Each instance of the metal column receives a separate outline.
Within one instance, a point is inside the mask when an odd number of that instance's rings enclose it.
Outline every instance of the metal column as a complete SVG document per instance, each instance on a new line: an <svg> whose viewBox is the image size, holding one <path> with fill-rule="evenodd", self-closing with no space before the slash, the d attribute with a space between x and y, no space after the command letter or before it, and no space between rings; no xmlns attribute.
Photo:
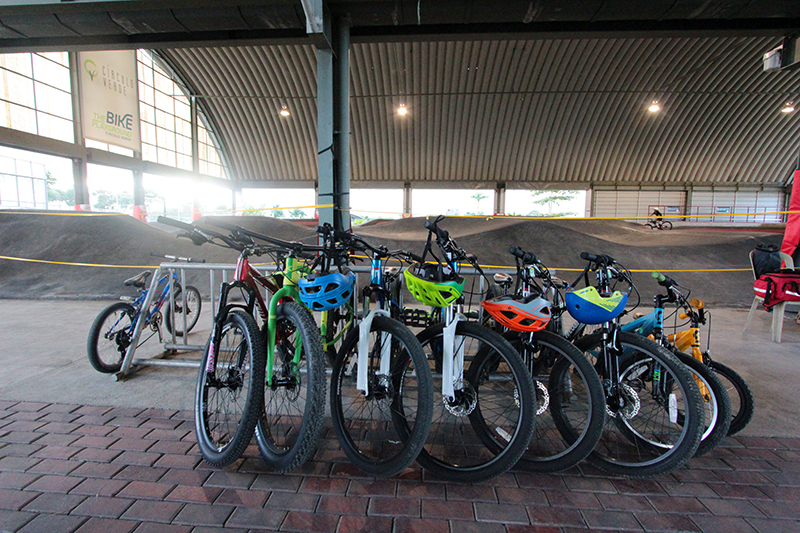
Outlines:
<svg viewBox="0 0 800 533"><path fill-rule="evenodd" d="M334 141L335 145L334 162L334 183L335 225L338 229L347 230L351 229L350 204L350 151L349 82L350 20L346 18L337 18L335 22L334 44L336 52L333 75L334 85Z"/></svg>
<svg viewBox="0 0 800 533"><path fill-rule="evenodd" d="M350 229L349 197L350 187L349 125L349 60L350 24L348 19L336 20L335 37L333 32L331 15L323 0L301 0L306 17L307 32L317 48L318 174L318 200L320 204L333 206L319 208L319 223L328 223L339 229Z"/></svg>
<svg viewBox="0 0 800 533"><path fill-rule="evenodd" d="M494 215L505 215L506 208L505 210L506 187L504 183L497 183L494 192Z"/></svg>
<svg viewBox="0 0 800 533"><path fill-rule="evenodd" d="M403 218L412 217L412 190L410 182L405 182L403 190Z"/></svg>
<svg viewBox="0 0 800 533"><path fill-rule="evenodd" d="M71 95L72 102L74 141L76 145L84 148L82 158L73 158L73 177L74 183L75 205L78 206L83 204L88 205L90 201L87 179L86 157L85 150L85 143L83 131L80 75L79 54L76 52L69 52Z"/></svg>

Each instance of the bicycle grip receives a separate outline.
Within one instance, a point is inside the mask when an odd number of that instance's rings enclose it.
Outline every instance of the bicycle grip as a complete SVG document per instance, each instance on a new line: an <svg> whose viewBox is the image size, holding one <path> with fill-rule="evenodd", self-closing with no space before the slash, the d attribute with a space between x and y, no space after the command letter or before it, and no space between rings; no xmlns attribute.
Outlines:
<svg viewBox="0 0 800 533"><path fill-rule="evenodd" d="M662 274L658 272L653 272L652 275L657 281L659 285L668 288L672 288L676 284L674 280L669 277Z"/></svg>
<svg viewBox="0 0 800 533"><path fill-rule="evenodd" d="M161 215L157 217L157 222L163 224L171 226L188 231L192 231L196 228L190 224L185 223L178 220L172 219Z"/></svg>
<svg viewBox="0 0 800 533"><path fill-rule="evenodd" d="M597 262L599 258L597 255L586 252L581 252L580 254L580 258L587 261L592 261Z"/></svg>
<svg viewBox="0 0 800 533"><path fill-rule="evenodd" d="M520 248L512 247L509 249L509 253L520 259L527 264L535 264L539 263L538 258L534 254L530 252L526 252Z"/></svg>

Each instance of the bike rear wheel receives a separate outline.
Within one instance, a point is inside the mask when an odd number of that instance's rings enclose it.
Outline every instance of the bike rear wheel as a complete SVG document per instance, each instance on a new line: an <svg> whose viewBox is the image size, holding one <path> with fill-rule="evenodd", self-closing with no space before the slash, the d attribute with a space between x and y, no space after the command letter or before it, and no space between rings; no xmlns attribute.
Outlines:
<svg viewBox="0 0 800 533"><path fill-rule="evenodd" d="M357 388L359 342L361 325L350 332L343 344L333 370L330 395L332 421L334 429L346 455L362 471L373 476L384 477L398 474L415 460L426 440L430 426L433 400L432 378L425 354L419 342L410 330L397 321L387 317L377 316L371 322L369 340L369 361L367 369L368 395ZM389 374L381 374L380 361L383 348L390 350Z"/></svg>
<svg viewBox="0 0 800 533"><path fill-rule="evenodd" d="M315 451L325 413L326 374L323 350L319 331L310 312L298 302L286 302L278 305L272 383L264 386L263 408L256 426L256 437L258 448L264 461L275 471L282 472L294 470L307 461ZM295 355L299 352L299 360L295 363Z"/></svg>
<svg viewBox="0 0 800 533"><path fill-rule="evenodd" d="M452 481L474 483L490 479L503 473L513 466L525 452L533 434L536 402L532 378L513 347L500 335L475 323L459 322L457 326L455 348L464 348L466 370L461 383L455 383L455 398L445 398L442 394L442 382L443 324L434 325L422 331L418 336L430 363L435 367L433 417L427 441L417 460L427 470L439 478Z"/></svg>
<svg viewBox="0 0 800 533"><path fill-rule="evenodd" d="M547 331L540 331L532 334L516 333L512 344L519 352L533 377L537 399L536 423L534 435L518 465L525 470L540 472L555 472L571 468L584 460L595 447L601 435L605 418L605 397L601 381L591 364L575 346L562 337Z"/></svg>
<svg viewBox="0 0 800 533"><path fill-rule="evenodd" d="M133 321L136 311L132 305L122 302L117 302L104 309L95 319L90 329L87 344L87 354L90 363L95 370L102 373L117 373L121 368L123 360L132 338L134 326Z"/></svg>
<svg viewBox="0 0 800 533"><path fill-rule="evenodd" d="M213 346L213 333L206 346L198 375L195 397L195 431L199 448L204 459L213 466L221 467L236 461L244 452L252 437L263 400L263 389L265 354L259 330L253 318L244 312L234 310L226 317L218 344Z"/></svg>
<svg viewBox="0 0 800 533"><path fill-rule="evenodd" d="M608 383L606 392L607 414L604 430L599 443L588 459L595 466L614 475L630 477L651 477L666 474L682 466L694 455L700 442L704 425L703 407L698 387L688 370L670 353L654 342L641 336L617 331L617 338L624 355L619 360L619 383L611 383L605 370L601 348L603 341L601 333L581 337L575 344L594 362L601 379Z"/></svg>
<svg viewBox="0 0 800 533"><path fill-rule="evenodd" d="M175 293L174 298L174 307L164 314L165 325L168 332L173 332L173 323L175 323L175 336L183 336L184 332L184 314L186 317L186 330L190 332L194 327L198 321L202 306L200 291L194 286L188 285L182 290L178 289ZM184 309L182 292L186 293L186 305Z"/></svg>
<svg viewBox="0 0 800 533"><path fill-rule="evenodd" d="M751 390L745 380L735 371L731 368L717 361L709 360L708 365L721 380L730 400L732 417L728 435L733 435L741 431L749 424L754 414L754 397Z"/></svg>

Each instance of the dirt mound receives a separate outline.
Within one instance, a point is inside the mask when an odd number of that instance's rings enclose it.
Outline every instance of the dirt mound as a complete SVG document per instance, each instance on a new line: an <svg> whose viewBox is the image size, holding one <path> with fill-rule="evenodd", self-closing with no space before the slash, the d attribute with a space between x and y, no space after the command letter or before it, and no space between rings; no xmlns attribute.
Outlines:
<svg viewBox="0 0 800 533"><path fill-rule="evenodd" d="M146 225L126 215L92 216L67 216L73 213L2 212L0 216L0 248L2 255L37 260L126 266L122 268L62 265L0 260L0 298L112 298L132 292L121 285L123 280L160 261L149 253L198 257L212 263L234 263L237 252L209 245L198 247L176 236L180 231L161 225ZM466 250L476 255L482 265L505 267L514 265L507 248L514 246L533 252L562 278L572 281L578 274L565 269L581 269L584 265L579 256L582 251L610 254L630 269L657 270L749 269L748 254L759 241L779 245L782 235L759 232L733 231L725 232L693 228L668 231L652 231L640 225L617 221L579 220L527 220L490 218L447 218L441 224ZM677 272L670 275L712 304L746 306L752 302L752 274L747 270L742 272ZM423 218L411 218L357 227L356 232L376 243L420 253L427 237ZM268 217L207 217L198 220L197 225L214 229L214 220L237 224L257 232L283 239L314 243L317 237L311 228ZM658 289L647 272L635 275L645 304ZM208 281L205 277L189 279L206 293Z"/></svg>
<svg viewBox="0 0 800 533"><path fill-rule="evenodd" d="M205 259L209 263L235 263L238 252L212 245L196 246L189 241L176 236L179 231L167 226L158 225L175 232L168 233L125 215L76 215L70 212L19 212L1 211L0 216L0 249L4 256L36 260L95 265L120 265L125 267L114 268L0 260L0 298L115 298L123 294L132 294L132 290L123 286L123 280L161 262L150 253L173 255ZM289 240L307 239L315 235L310 229L279 220L262 217L236 217L234 222L250 229ZM197 285L206 293L207 275L190 277L189 282ZM200 220L207 223L212 218Z"/></svg>
<svg viewBox="0 0 800 533"><path fill-rule="evenodd" d="M594 220L528 220L510 219L448 218L440 224L465 250L476 255L483 266L514 266L513 258L508 252L509 247L516 246L534 253L562 278L573 281L579 274L565 269L582 269L586 263L580 259L580 252L609 254L630 270L646 270L634 275L644 303L649 305L652 297L659 289L648 273L653 270L749 269L748 253L759 241L779 245L783 237L777 234L707 231L696 229L675 229L671 231L653 231L641 225L618 221ZM694 290L694 294L716 305L746 306L752 302L752 274L748 270L741 272L677 272L669 274L680 283ZM427 234L422 219L406 219L357 230L364 235L385 243L392 248L402 248L420 252Z"/></svg>

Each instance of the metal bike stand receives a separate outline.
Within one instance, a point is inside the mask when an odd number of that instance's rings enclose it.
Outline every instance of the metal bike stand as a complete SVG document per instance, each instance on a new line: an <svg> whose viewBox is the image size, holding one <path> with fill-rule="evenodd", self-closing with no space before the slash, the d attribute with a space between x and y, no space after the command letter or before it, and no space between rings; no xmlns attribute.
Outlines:
<svg viewBox="0 0 800 533"><path fill-rule="evenodd" d="M205 345L188 345L188 338L186 314L183 312L183 343L176 342L175 328L173 323L170 342L163 343L163 352L148 358L134 358L146 319L147 311L152 303L159 280L164 272L167 272L169 301L168 305L174 308L174 293L172 289L173 280L172 276L173 270L180 269L181 286L185 288L185 270L209 270L211 287L211 308L213 317L215 296L214 285L214 270L222 270L223 283L226 279L226 270L234 269L236 265L224 264L179 264L168 262L160 265L152 281L134 330L130 345L127 350L120 371L114 375L117 381L122 381L138 370L147 366L154 366L180 368L198 368L201 361L188 359L167 359L167 356L172 355L177 351L204 351ZM182 306L186 309L186 297L187 291L181 290Z"/></svg>

